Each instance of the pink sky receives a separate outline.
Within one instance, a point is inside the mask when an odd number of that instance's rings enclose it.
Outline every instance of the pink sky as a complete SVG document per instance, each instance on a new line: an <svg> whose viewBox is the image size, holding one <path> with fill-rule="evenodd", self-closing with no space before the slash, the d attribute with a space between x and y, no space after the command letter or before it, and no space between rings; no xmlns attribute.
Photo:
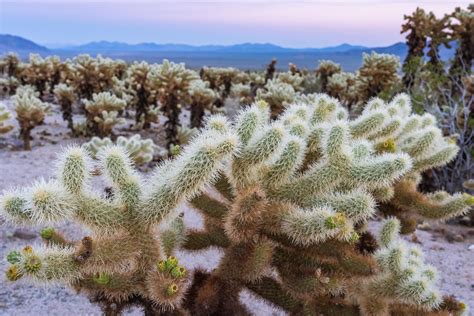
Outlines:
<svg viewBox="0 0 474 316"><path fill-rule="evenodd" d="M269 42L290 47L317 47L340 44L344 42L374 46L391 44L404 39L399 33L404 14L411 12L418 6L441 15L451 11L457 6L467 7L470 1L411 1L407 0L391 1L378 0L328 1L309 0L305 1L257 1L251 0L229 1L220 0L208 1L171 0L119 1L105 0L99 1L81 0L0 0L0 32L20 35L41 43L81 43L98 40L113 40L134 43L148 41L163 43L167 42L195 44L227 44L247 42Z"/></svg>

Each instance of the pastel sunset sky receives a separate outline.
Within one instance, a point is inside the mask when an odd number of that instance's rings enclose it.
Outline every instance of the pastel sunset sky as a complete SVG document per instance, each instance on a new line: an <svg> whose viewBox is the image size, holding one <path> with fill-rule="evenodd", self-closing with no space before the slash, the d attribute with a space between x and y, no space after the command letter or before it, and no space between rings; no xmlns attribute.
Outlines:
<svg viewBox="0 0 474 316"><path fill-rule="evenodd" d="M121 41L131 43L147 42L199 44L230 44L247 42L272 43L289 47L320 47L347 43L374 46L388 45L404 39L399 33L404 14L410 13L418 6L439 15L450 12L457 6L466 7L472 1L459 1L427 0L421 1L399 0L392 1L380 0L294 0L236 0L232 1L218 0L100 0L0 0L0 32L22 36L42 44L60 43L65 44L75 44L98 40Z"/></svg>

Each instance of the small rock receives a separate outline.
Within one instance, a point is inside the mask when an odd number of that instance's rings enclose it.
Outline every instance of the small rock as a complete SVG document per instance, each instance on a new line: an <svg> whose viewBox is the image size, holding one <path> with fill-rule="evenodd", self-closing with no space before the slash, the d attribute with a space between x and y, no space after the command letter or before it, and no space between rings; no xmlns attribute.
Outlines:
<svg viewBox="0 0 474 316"><path fill-rule="evenodd" d="M30 240L36 238L36 234L33 233L26 230L21 229L17 229L13 234L13 237L25 240Z"/></svg>
<svg viewBox="0 0 474 316"><path fill-rule="evenodd" d="M448 233L446 236L446 240L449 242L463 242L465 239L463 235L462 234L458 234Z"/></svg>
<svg viewBox="0 0 474 316"><path fill-rule="evenodd" d="M474 244L471 244L468 248L468 250L474 251Z"/></svg>
<svg viewBox="0 0 474 316"><path fill-rule="evenodd" d="M431 231L432 229L431 225L427 222L426 222L419 224L417 227L418 229L426 231Z"/></svg>

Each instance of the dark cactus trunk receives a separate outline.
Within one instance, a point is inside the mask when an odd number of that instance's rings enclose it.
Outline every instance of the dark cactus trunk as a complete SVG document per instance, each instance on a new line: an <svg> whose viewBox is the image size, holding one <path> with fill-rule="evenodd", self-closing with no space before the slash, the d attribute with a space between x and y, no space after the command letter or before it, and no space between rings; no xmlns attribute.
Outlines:
<svg viewBox="0 0 474 316"><path fill-rule="evenodd" d="M197 103L193 103L191 107L191 119L190 117L191 123L191 128L198 128L202 127L203 123L204 112L204 108L198 104Z"/></svg>
<svg viewBox="0 0 474 316"><path fill-rule="evenodd" d="M174 94L170 94L165 102L164 111L168 119L165 123L166 143L168 150L174 145L178 145L177 132L179 124L179 116L182 110L178 106L178 102L177 98Z"/></svg>

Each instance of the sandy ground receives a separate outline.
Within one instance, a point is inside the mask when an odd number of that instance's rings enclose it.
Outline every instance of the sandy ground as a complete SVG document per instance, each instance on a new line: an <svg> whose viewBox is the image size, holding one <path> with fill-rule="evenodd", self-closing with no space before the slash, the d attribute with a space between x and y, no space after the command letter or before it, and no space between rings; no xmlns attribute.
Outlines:
<svg viewBox="0 0 474 316"><path fill-rule="evenodd" d="M0 192L13 186L21 186L29 184L34 179L42 177L48 178L53 175L53 161L62 147L74 143L80 144L87 139L71 139L65 124L58 113L54 113L47 117L45 124L33 130L32 152L26 152L21 149L21 143L17 138L17 129L6 136L0 136ZM452 293L470 305L474 307L474 250L467 250L474 242L474 229L453 225L439 224L432 225L426 230L417 232L415 236L406 236L408 240L416 240L424 251L428 262L439 268L440 274L439 286L443 293ZM0 315L100 315L100 310L81 295L77 295L71 290L60 285L47 287L26 284L22 282L10 283L4 277L0 277ZM0 230L0 270L5 272L7 265L5 257L10 250L41 243L38 232L42 227L22 228L19 235L17 228L3 223ZM211 269L217 265L221 253L215 248L198 254L179 252L178 257L189 270L195 267ZM240 298L255 315L284 315L282 311L256 298L250 293L243 291ZM185 205L179 208L185 212L185 222L190 227L199 227L202 222L201 216ZM55 227L71 238L79 238L85 234L80 228L71 223L64 223ZM451 242L447 241L446 235L460 235L464 241ZM126 315L141 315L139 310L129 310ZM371 225L376 230L379 225L375 220ZM0 101L10 107L10 101ZM122 130L118 129L120 134L127 134ZM156 139L156 134L151 136Z"/></svg>

